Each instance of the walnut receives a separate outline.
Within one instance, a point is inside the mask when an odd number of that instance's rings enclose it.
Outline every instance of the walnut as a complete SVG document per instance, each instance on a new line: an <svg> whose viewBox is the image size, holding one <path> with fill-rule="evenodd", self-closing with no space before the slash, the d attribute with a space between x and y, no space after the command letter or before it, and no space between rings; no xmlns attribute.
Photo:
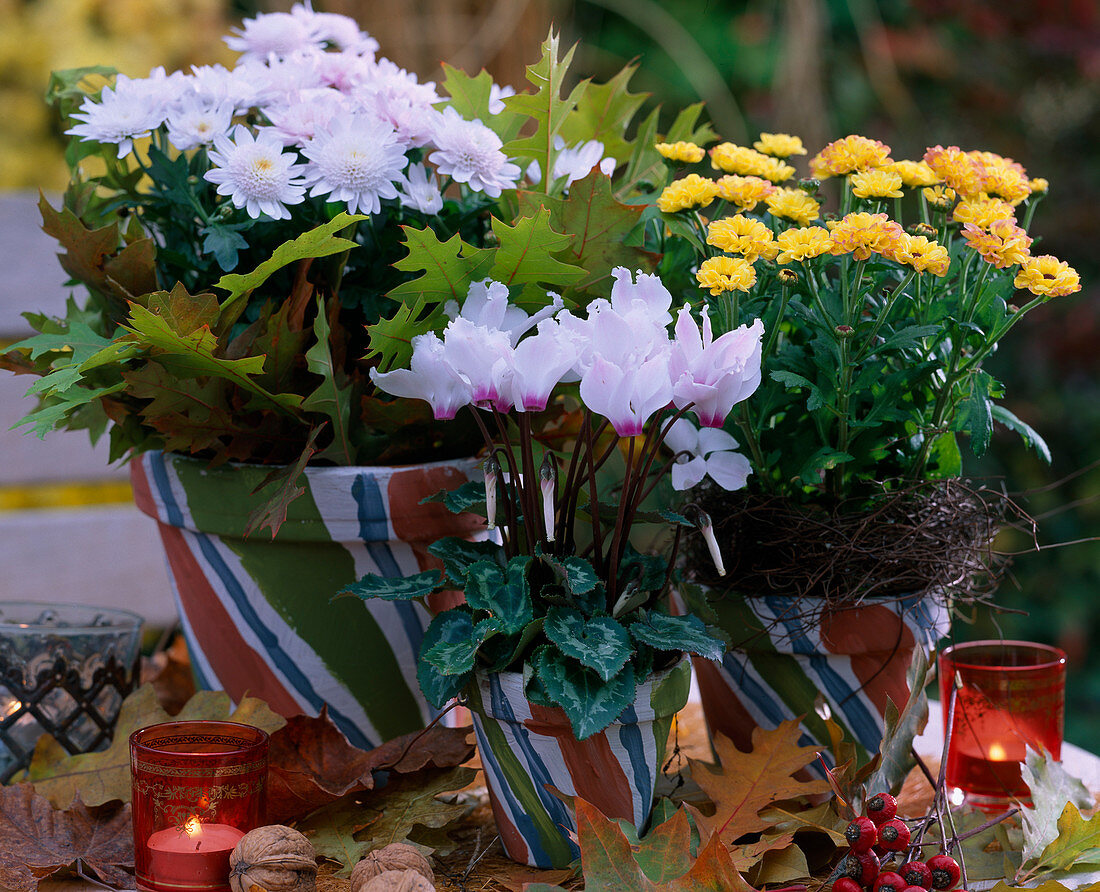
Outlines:
<svg viewBox="0 0 1100 892"><path fill-rule="evenodd" d="M271 825L252 830L239 841L230 856L230 886L233 892L314 892L317 871L316 856L312 844L299 832L283 825Z"/></svg>
<svg viewBox="0 0 1100 892"><path fill-rule="evenodd" d="M372 879L387 871L399 871L412 870L421 874L430 884L434 884L434 874L428 861L414 846L401 843L391 843L382 848L369 852L355 867L351 876L352 892L362 892L362 888Z"/></svg>
<svg viewBox="0 0 1100 892"><path fill-rule="evenodd" d="M371 877L361 888L359 892L435 892L435 886L415 869L404 870L386 870L376 876Z"/></svg>

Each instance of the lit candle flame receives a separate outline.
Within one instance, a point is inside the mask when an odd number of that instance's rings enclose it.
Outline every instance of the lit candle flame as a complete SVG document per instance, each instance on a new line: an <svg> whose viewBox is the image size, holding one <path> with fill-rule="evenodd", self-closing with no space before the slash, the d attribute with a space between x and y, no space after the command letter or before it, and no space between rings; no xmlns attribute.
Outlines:
<svg viewBox="0 0 1100 892"><path fill-rule="evenodd" d="M1007 757L1007 753L1001 744L997 743L993 743L989 746L988 755L988 759L991 761L1006 761Z"/></svg>
<svg viewBox="0 0 1100 892"><path fill-rule="evenodd" d="M201 823L197 816L191 816L184 825L184 832L190 837L194 837L201 833Z"/></svg>

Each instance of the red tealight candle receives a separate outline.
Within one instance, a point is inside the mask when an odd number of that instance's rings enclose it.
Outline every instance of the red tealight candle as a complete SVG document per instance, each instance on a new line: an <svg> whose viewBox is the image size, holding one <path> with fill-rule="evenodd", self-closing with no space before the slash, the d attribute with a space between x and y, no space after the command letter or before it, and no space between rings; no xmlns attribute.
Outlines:
<svg viewBox="0 0 1100 892"><path fill-rule="evenodd" d="M230 722L193 721L166 723L139 730L131 736L132 801L135 851L135 870L138 888L150 892L229 892L229 855L246 832L264 824L267 762L267 734L253 727Z"/></svg>
<svg viewBox="0 0 1100 892"><path fill-rule="evenodd" d="M149 836L147 847L149 852L148 873L155 877L158 886L165 889L192 890L196 889L211 890L228 887L229 857L236 844L246 834L235 827L224 824L204 824L193 816L180 828L171 828L158 831Z"/></svg>

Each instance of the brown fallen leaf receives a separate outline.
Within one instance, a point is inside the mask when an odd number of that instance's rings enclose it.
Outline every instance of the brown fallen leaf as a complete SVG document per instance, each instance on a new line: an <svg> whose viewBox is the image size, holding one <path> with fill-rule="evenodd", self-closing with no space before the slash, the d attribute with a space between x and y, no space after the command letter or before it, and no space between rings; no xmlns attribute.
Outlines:
<svg viewBox="0 0 1100 892"><path fill-rule="evenodd" d="M120 804L91 810L77 796L68 810L57 810L28 783L0 788L0 886L15 892L36 892L40 880L79 861L106 883L119 887L132 886L134 877L123 868L132 870L134 861L130 807Z"/></svg>
<svg viewBox="0 0 1100 892"><path fill-rule="evenodd" d="M372 768L376 770L389 770L404 774L415 772L427 767L449 768L461 765L470 759L474 751L474 744L467 740L472 737L471 727L449 728L437 725L424 731L411 733L387 742L372 751L373 762Z"/></svg>
<svg viewBox="0 0 1100 892"><path fill-rule="evenodd" d="M133 731L146 726L166 721L198 719L230 720L253 725L271 733L285 724L285 719L271 711L263 701L246 696L234 711L229 696L223 692L203 691L192 697L176 717L169 716L159 704L153 685L144 685L123 701L111 746L105 751L70 756L51 737L45 736L37 744L26 778L40 795L45 796L55 807L64 808L78 795L89 805L98 805L115 800L129 801L131 786L128 737Z"/></svg>
<svg viewBox="0 0 1100 892"><path fill-rule="evenodd" d="M708 817L696 813L703 840L717 832L725 844L730 845L743 834L769 830L769 822L760 817L759 811L775 802L830 791L825 780L800 780L791 776L817 758L817 749L799 745L800 730L798 719L783 722L774 730L755 728L752 734L753 749L749 754L739 751L731 741L720 734L715 734L714 747L719 759L718 766L690 759L692 777L716 806L715 815Z"/></svg>
<svg viewBox="0 0 1100 892"><path fill-rule="evenodd" d="M196 691L190 660L184 637L178 634L168 648L142 660L141 677L141 684L149 683L154 686L159 704L170 715L175 715L181 711Z"/></svg>

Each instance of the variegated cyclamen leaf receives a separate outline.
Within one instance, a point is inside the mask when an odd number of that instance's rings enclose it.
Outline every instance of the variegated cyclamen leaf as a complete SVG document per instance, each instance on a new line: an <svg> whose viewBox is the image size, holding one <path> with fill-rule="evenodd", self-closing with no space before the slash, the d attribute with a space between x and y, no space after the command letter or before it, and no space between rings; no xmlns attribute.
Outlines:
<svg viewBox="0 0 1100 892"><path fill-rule="evenodd" d="M585 668L577 661L564 655L554 647L546 647L538 652L536 669L539 681L551 699L562 707L578 740L583 740L602 730L619 717L625 709L633 703L636 695L636 686L633 670L629 663L614 678L604 681L595 671Z"/></svg>
<svg viewBox="0 0 1100 892"><path fill-rule="evenodd" d="M389 601L408 600L425 597L435 591L443 582L441 574L436 569L405 577L385 577L375 574L368 574L343 590L336 596L355 595L364 600L376 598Z"/></svg>
<svg viewBox="0 0 1100 892"><path fill-rule="evenodd" d="M533 605L526 571L531 559L524 557L512 558L505 569L492 562L483 560L470 565L467 571L465 592L467 604L476 610L483 610L499 620L503 631L507 634L518 632L534 618Z"/></svg>
<svg viewBox="0 0 1100 892"><path fill-rule="evenodd" d="M588 668L595 670L604 681L608 681L618 673L630 658L633 651L629 633L621 624L611 617L603 616L588 618L576 610L554 606L547 614L544 629L547 638L558 647L561 652L575 659Z"/></svg>
<svg viewBox="0 0 1100 892"><path fill-rule="evenodd" d="M672 616L652 611L629 625L629 632L634 639L662 651L683 651L696 654L712 660L720 659L725 650L725 643L710 634L702 620L693 615Z"/></svg>
<svg viewBox="0 0 1100 892"><path fill-rule="evenodd" d="M571 555L561 557L552 555L544 554L538 549L535 554L553 569L560 577L565 588L573 595L582 595L591 592L599 584L599 577L589 560Z"/></svg>
<svg viewBox="0 0 1100 892"><path fill-rule="evenodd" d="M420 659L430 664L443 674L449 676L462 676L472 671L477 653L479 648L489 636L499 631L499 623L492 620L480 622L475 626L469 613L452 609L437 616L431 624L437 626L437 640L429 647L422 648Z"/></svg>
<svg viewBox="0 0 1100 892"><path fill-rule="evenodd" d="M443 560L445 573L459 587L465 587L468 572L471 566L480 561L494 562L497 557L503 554L502 546L489 541L470 541L456 537L446 537L431 544L428 548L429 553Z"/></svg>

